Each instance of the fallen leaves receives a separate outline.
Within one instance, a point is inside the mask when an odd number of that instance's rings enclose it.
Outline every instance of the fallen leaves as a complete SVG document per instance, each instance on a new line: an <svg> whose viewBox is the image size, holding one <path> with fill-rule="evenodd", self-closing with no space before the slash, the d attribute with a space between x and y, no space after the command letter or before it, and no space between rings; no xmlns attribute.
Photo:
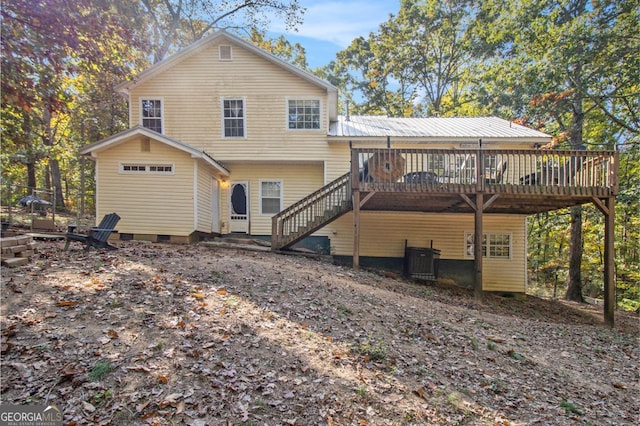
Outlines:
<svg viewBox="0 0 640 426"><path fill-rule="evenodd" d="M261 253L212 250L195 245L185 246L124 242L116 253L44 250L45 256L30 266L29 285L20 286L21 293L5 292L7 310L2 313L2 400L21 403L29 398L58 402L70 424L189 424L195 426L226 423L360 425L473 423L499 426L530 423L571 424L577 422L623 423L638 404L628 397L639 389L634 381L638 351L631 339L588 324L563 324L560 316L546 322L526 311L541 308L540 303L515 315L504 313L498 303L490 308L473 306L469 294L454 289L430 288L426 298L424 286L389 279L367 272L355 272L312 260ZM571 370L573 360L580 361L581 371ZM580 409L571 411L568 401Z"/></svg>

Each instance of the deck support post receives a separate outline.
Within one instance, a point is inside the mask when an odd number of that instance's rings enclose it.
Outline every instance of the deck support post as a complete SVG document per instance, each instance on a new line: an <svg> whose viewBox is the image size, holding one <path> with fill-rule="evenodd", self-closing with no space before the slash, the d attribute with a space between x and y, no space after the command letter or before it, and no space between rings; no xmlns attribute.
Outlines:
<svg viewBox="0 0 640 426"><path fill-rule="evenodd" d="M475 220L474 229L474 266L475 272L474 293L474 297L477 302L483 301L483 276L482 272L483 256L482 248L483 234L483 212L484 198L483 193L477 193L476 198L475 211L474 216Z"/></svg>
<svg viewBox="0 0 640 426"><path fill-rule="evenodd" d="M360 226L360 192L356 190L353 193L353 220L354 224L353 235L353 269L357 271L360 269L359 258L359 248Z"/></svg>
<svg viewBox="0 0 640 426"><path fill-rule="evenodd" d="M616 304L615 293L615 251L614 247L615 231L615 197L611 196L603 201L594 197L592 200L594 205L600 210L604 217L605 234L604 239L604 271L603 275L604 287L604 320L605 324L612 328L614 327L614 313Z"/></svg>
<svg viewBox="0 0 640 426"><path fill-rule="evenodd" d="M605 233L604 256L604 320L607 325L612 328L614 327L614 312L616 304L615 289L615 252L614 248L615 216L615 197L609 197L606 201L607 212L605 214Z"/></svg>

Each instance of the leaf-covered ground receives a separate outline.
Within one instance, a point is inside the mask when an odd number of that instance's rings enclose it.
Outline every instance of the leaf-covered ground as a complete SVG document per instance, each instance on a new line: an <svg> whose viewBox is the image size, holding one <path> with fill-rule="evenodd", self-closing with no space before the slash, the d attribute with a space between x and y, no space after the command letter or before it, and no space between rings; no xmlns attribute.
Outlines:
<svg viewBox="0 0 640 426"><path fill-rule="evenodd" d="M42 242L39 255L26 267L2 270L1 299L2 347L1 402L19 404L54 404L63 410L67 425L176 425L422 425L445 424L486 425L612 425L637 424L640 410L638 316L618 313L614 331L602 325L602 313L595 308L529 297L519 299L488 296L482 305L475 304L471 293L454 287L417 284L369 272L358 272L315 259L200 245L181 246L119 241L117 252L82 251L79 245L68 252L62 251L63 242Z"/></svg>

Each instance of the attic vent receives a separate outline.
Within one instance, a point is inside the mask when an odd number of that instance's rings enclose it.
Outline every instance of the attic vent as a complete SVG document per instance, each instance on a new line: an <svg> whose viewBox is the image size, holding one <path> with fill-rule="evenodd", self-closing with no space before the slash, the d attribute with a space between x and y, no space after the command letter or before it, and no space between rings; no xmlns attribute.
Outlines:
<svg viewBox="0 0 640 426"><path fill-rule="evenodd" d="M146 138L142 140L140 146L141 152L150 152L150 139Z"/></svg>
<svg viewBox="0 0 640 426"><path fill-rule="evenodd" d="M232 50L230 45L220 45L219 48L219 60L222 61L231 61L232 59Z"/></svg>

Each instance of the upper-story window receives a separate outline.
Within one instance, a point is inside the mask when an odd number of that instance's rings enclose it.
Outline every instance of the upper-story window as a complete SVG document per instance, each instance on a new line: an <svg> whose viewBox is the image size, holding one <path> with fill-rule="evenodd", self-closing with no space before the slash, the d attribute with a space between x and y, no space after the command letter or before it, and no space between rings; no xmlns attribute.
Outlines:
<svg viewBox="0 0 640 426"><path fill-rule="evenodd" d="M306 100L298 100L292 99L288 101L288 129L320 129L320 100L316 99Z"/></svg>
<svg viewBox="0 0 640 426"><path fill-rule="evenodd" d="M159 133L163 133L163 122L162 101L159 99L141 99L142 119L142 123L143 127L150 129Z"/></svg>
<svg viewBox="0 0 640 426"><path fill-rule="evenodd" d="M223 135L228 138L239 137L245 137L245 124L244 103L244 99L223 99Z"/></svg>

